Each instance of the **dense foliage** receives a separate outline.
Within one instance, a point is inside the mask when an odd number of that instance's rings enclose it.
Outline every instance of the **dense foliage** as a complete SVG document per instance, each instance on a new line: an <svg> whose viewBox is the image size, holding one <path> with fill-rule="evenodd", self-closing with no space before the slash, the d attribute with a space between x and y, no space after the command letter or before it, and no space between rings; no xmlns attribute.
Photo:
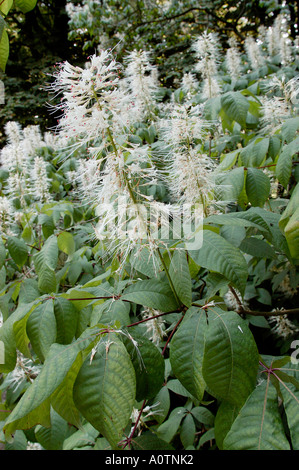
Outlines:
<svg viewBox="0 0 299 470"><path fill-rule="evenodd" d="M157 70L146 51L131 51L120 65L110 50L102 50L90 57L84 69L66 62L58 66L50 89L61 97L57 134L42 133L37 126L22 127L16 122L6 123L7 145L1 150L0 241L0 303L1 313L0 344L0 399L0 440L7 450L34 449L64 450L85 449L175 449L286 450L299 448L298 437L298 331L299 192L298 151L298 60L296 43L290 39L285 18L279 14L272 28L263 30L257 41L248 35L243 48L232 39L226 52L221 49L217 34L205 32L195 39L189 59L193 71L185 72L176 90L160 83Z"/></svg>

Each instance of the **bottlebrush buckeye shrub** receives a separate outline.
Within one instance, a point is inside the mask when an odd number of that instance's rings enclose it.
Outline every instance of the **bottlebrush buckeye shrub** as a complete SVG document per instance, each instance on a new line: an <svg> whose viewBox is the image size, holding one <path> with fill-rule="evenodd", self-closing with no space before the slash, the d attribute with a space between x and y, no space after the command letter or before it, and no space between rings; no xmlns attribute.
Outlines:
<svg viewBox="0 0 299 470"><path fill-rule="evenodd" d="M298 449L298 281L299 237L298 200L298 84L296 48L284 35L280 21L257 42L248 37L244 50L233 40L225 53L219 49L216 35L207 32L194 42L194 70L184 75L179 89L167 91L159 85L157 71L147 52L131 52L122 66L108 49L89 58L84 69L64 62L57 70L51 87L60 97L61 118L55 133L41 134L38 127L21 128L15 121L6 125L7 144L1 151L0 242L1 374L1 441L7 450L33 449L62 450L87 449L224 449L235 450ZM275 34L282 42L272 41Z"/></svg>

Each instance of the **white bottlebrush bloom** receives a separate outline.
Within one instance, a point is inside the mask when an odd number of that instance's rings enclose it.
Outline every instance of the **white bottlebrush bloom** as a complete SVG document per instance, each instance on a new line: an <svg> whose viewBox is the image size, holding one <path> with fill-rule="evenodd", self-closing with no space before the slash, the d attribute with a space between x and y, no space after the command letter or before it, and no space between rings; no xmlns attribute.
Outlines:
<svg viewBox="0 0 299 470"><path fill-rule="evenodd" d="M221 88L216 78L211 76L211 77L206 78L203 83L202 91L202 95L204 99L207 99L214 98L220 95L221 91Z"/></svg>
<svg viewBox="0 0 299 470"><path fill-rule="evenodd" d="M42 203L49 202L52 198L50 192L50 188L51 182L47 175L46 163L42 157L35 157L32 172L32 177L31 181L32 193L35 199Z"/></svg>
<svg viewBox="0 0 299 470"><path fill-rule="evenodd" d="M286 118L290 117L290 110L287 103L284 98L276 96L270 98L265 96L260 99L262 103L261 110L262 115L261 120L262 124L266 127L272 128L274 130L284 122Z"/></svg>
<svg viewBox="0 0 299 470"><path fill-rule="evenodd" d="M2 233L5 235L10 234L10 226L13 220L13 207L10 200L5 196L1 196L3 197L0 197L0 233Z"/></svg>
<svg viewBox="0 0 299 470"><path fill-rule="evenodd" d="M22 208L28 207L24 196L31 195L31 188L28 181L26 176L20 172L15 173L11 173L6 181L6 185L5 192L8 198L19 198Z"/></svg>
<svg viewBox="0 0 299 470"><path fill-rule="evenodd" d="M155 115L155 101L154 94L157 92L159 84L158 79L158 73L157 68L150 63L150 54L146 51L138 51L134 50L125 59L126 64L125 73L125 81L133 100L133 107L138 110L140 119L145 118L153 119Z"/></svg>
<svg viewBox="0 0 299 470"><path fill-rule="evenodd" d="M14 390L16 389L21 382L25 379L32 383L39 374L41 370L42 366L40 365L35 365L32 360L27 358L21 353L17 350L17 357L16 366L14 370L8 374L5 380L5 383Z"/></svg>
<svg viewBox="0 0 299 470"><path fill-rule="evenodd" d="M157 178L157 170L153 167L148 149L132 146L131 148L121 149L107 154L103 160L100 178L96 193L96 214L98 222L95 228L95 236L103 242L106 248L106 258L118 253L124 262L128 255L134 251L139 250L141 246L147 246L154 258L157 245L155 230L158 218L156 212L169 213L167 205L154 201L151 196L147 196L144 191L145 187L155 182Z"/></svg>
<svg viewBox="0 0 299 470"><path fill-rule="evenodd" d="M265 63L265 59L262 52L260 45L253 37L249 37L245 39L244 47L248 57L250 65L253 70L258 69L264 65Z"/></svg>
<svg viewBox="0 0 299 470"><path fill-rule="evenodd" d="M186 73L184 73L182 78L181 85L182 90L186 93L188 97L190 97L198 90L199 86L199 84L194 75L190 72Z"/></svg>
<svg viewBox="0 0 299 470"><path fill-rule="evenodd" d="M24 138L22 142L22 145L26 154L30 156L33 156L38 148L43 147L45 144L43 140L43 139L40 128L38 125L31 125L24 128L23 131Z"/></svg>
<svg viewBox="0 0 299 470"><path fill-rule="evenodd" d="M30 162L30 157L28 154L24 145L24 140L19 143L15 144L9 144L4 147L1 151L0 156L0 161L2 166L10 172L14 172L16 171L20 172L25 175L28 173Z"/></svg>
<svg viewBox="0 0 299 470"><path fill-rule="evenodd" d="M157 346L159 346L161 342L166 335L166 331L164 317L151 318L157 316L163 312L152 308L145 308L142 313L142 319L145 320L152 318L152 319L147 321L142 324L146 329L147 337Z"/></svg>
<svg viewBox="0 0 299 470"><path fill-rule="evenodd" d="M268 317L268 321L271 327L271 330L272 334L276 335L285 339L286 339L295 335L299 333L299 328L290 320L289 319L287 315L283 315L275 315Z"/></svg>
<svg viewBox="0 0 299 470"><path fill-rule="evenodd" d="M226 65L227 69L232 79L235 80L241 75L242 67L240 52L236 46L233 46L226 50L226 59L225 57Z"/></svg>
<svg viewBox="0 0 299 470"><path fill-rule="evenodd" d="M193 48L196 54L199 59L206 57L210 58L216 61L219 61L220 55L219 39L216 33L208 33L205 31L202 35L197 38L193 45Z"/></svg>
<svg viewBox="0 0 299 470"><path fill-rule="evenodd" d="M291 45L291 41L288 37L287 35L282 35L282 36L279 43L279 52L280 60L282 65L288 65L293 61Z"/></svg>
<svg viewBox="0 0 299 470"><path fill-rule="evenodd" d="M234 294L231 290L228 290L226 294L225 294L223 298L226 305L230 310L239 312L240 308L244 308L244 309L248 308L248 304L242 297L240 292L236 289L234 289L236 296ZM238 297L239 301L237 299Z"/></svg>
<svg viewBox="0 0 299 470"><path fill-rule="evenodd" d="M279 43L275 37L274 31L272 27L270 27L267 29L265 41L267 46L267 50L270 57L276 55L277 52L278 54L278 47Z"/></svg>
<svg viewBox="0 0 299 470"><path fill-rule="evenodd" d="M170 151L166 159L167 165L167 174L166 179L172 198L175 203L188 205L201 204L205 206L211 199L212 191L214 187L213 174L215 167L213 160L206 155L201 153L196 149L194 144L203 139L205 134L206 122L202 119L199 108L194 108L191 112L183 105L175 106L171 115L171 119L165 121L162 126L161 133L166 143L170 146Z"/></svg>
<svg viewBox="0 0 299 470"><path fill-rule="evenodd" d="M140 410L134 407L132 411L130 419L133 424L130 431L129 436L133 431L133 430L137 431L138 435L142 432L142 428L144 424L145 421L152 416L156 416L161 414L162 410L159 409L161 403L157 402L152 405L148 405L143 408L141 415L140 414ZM137 423L137 426L135 426L136 424Z"/></svg>
<svg viewBox="0 0 299 470"><path fill-rule="evenodd" d="M27 442L27 446L26 450L28 451L29 449L29 451L44 450L42 446L39 443L35 442L34 443L29 441Z"/></svg>
<svg viewBox="0 0 299 470"><path fill-rule="evenodd" d="M187 149L184 151L176 151L172 154L169 172L170 174L169 184L171 193L174 200L182 204L187 204L191 206L197 204L202 204L205 208L210 201L211 201L214 187L213 172L215 170L215 166L212 160L207 155L198 153L197 149Z"/></svg>
<svg viewBox="0 0 299 470"><path fill-rule="evenodd" d="M84 68L72 65L67 62L63 63L55 75L56 80L50 87L54 92L63 94L61 103L58 107L63 114L58 126L60 133L68 138L73 138L77 139L78 145L88 142L92 142L106 134L108 128L112 127L118 124L121 132L121 124L118 117L119 113L123 113L124 106L127 106L127 97L117 89L119 78L120 65L115 60L110 51L101 51L100 55L93 55Z"/></svg>
<svg viewBox="0 0 299 470"><path fill-rule="evenodd" d="M7 122L4 128L7 139L10 144L18 144L23 138L22 132L20 124L14 121L11 121Z"/></svg>
<svg viewBox="0 0 299 470"><path fill-rule="evenodd" d="M220 86L217 79L218 71L218 64L220 60L220 53L219 40L217 34L204 32L193 44L193 48L198 61L195 66L195 70L200 73L204 80L202 93L204 98L207 99L218 96L220 92Z"/></svg>
<svg viewBox="0 0 299 470"><path fill-rule="evenodd" d="M170 118L161 121L160 125L161 131L161 135L165 142L173 147L176 146L185 145L194 141L202 139L207 124L203 119L201 115L201 108L198 106L192 107L191 109L187 106L175 104L169 111Z"/></svg>
<svg viewBox="0 0 299 470"><path fill-rule="evenodd" d="M73 171L68 175L70 183L72 183L76 188L75 193L80 199L84 204L94 204L98 199L98 195L99 187L101 182L100 161L92 158L88 160L82 159L79 160L77 169Z"/></svg>

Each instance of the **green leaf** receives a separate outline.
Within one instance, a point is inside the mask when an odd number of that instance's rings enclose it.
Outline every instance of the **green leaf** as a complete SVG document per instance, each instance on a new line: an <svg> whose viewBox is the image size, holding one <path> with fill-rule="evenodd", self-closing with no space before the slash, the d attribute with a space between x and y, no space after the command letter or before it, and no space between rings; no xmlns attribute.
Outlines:
<svg viewBox="0 0 299 470"><path fill-rule="evenodd" d="M265 159L268 151L269 145L269 138L263 138L263 139L250 144L242 149L241 154L242 162L244 166L249 167L257 167L261 166Z"/></svg>
<svg viewBox="0 0 299 470"><path fill-rule="evenodd" d="M189 254L197 264L207 269L220 273L233 283L238 288L242 295L244 294L248 274L246 261L239 249L231 244L219 235L209 230L203 230L203 247L196 251L190 251Z"/></svg>
<svg viewBox="0 0 299 470"><path fill-rule="evenodd" d="M51 405L56 411L64 420L78 428L82 427L81 419L79 411L75 405L73 397L73 387L78 374L83 362L82 355L78 354L77 357L71 366L64 379L63 380L51 396Z"/></svg>
<svg viewBox="0 0 299 470"><path fill-rule="evenodd" d="M63 442L63 450L69 451L72 450L85 447L85 446L89 446L94 444L96 439L100 432L94 428L90 423L86 423L77 431L75 432ZM105 439L107 446L105 449L98 449L101 450L106 450L110 447L108 442ZM95 446L93 450L97 450Z"/></svg>
<svg viewBox="0 0 299 470"><path fill-rule="evenodd" d="M281 131L282 136L284 141L288 142L289 143L294 139L299 128L299 118L298 116L296 117L287 119L282 126Z"/></svg>
<svg viewBox="0 0 299 470"><path fill-rule="evenodd" d="M226 401L222 401L217 411L215 422L215 435L216 443L219 449L223 451L223 442L238 414L240 410L240 406L235 405L230 403Z"/></svg>
<svg viewBox="0 0 299 470"><path fill-rule="evenodd" d="M0 68L4 73L5 71L7 62L9 54L9 38L6 30L4 29L1 36L0 43Z"/></svg>
<svg viewBox="0 0 299 470"><path fill-rule="evenodd" d="M247 99L239 92L234 92L230 91L232 92L228 92L221 96L221 104L225 112L230 119L235 121L239 123L243 127L245 127L247 114L249 107L249 103Z"/></svg>
<svg viewBox="0 0 299 470"><path fill-rule="evenodd" d="M21 10L23 12L21 13L26 13L32 10L36 6L37 0L15 0L15 6Z"/></svg>
<svg viewBox="0 0 299 470"><path fill-rule="evenodd" d="M39 423L45 427L50 426L50 398L53 392L60 386L78 355L83 350L91 343L92 339L87 336L91 332L86 332L86 334L70 345L65 346L63 345L53 344L50 349L42 369L40 373L31 385L26 391L10 415L5 425L4 432L8 438L17 429L28 429Z"/></svg>
<svg viewBox="0 0 299 470"><path fill-rule="evenodd" d="M142 435L138 436L133 439L132 446L134 450L142 451L153 450L157 451L158 450L174 450L174 447L165 441L159 438L154 434L149 431L142 433Z"/></svg>
<svg viewBox="0 0 299 470"><path fill-rule="evenodd" d="M10 10L13 4L13 0L3 0L0 5L0 11L6 16Z"/></svg>
<svg viewBox="0 0 299 470"><path fill-rule="evenodd" d="M158 427L157 432L157 436L161 439L169 443L170 443L173 438L177 432L181 423L181 422L184 417L186 413L186 409L182 407L178 407L171 411L168 419Z"/></svg>
<svg viewBox="0 0 299 470"><path fill-rule="evenodd" d="M38 253L33 256L33 259L36 271L38 275L38 286L41 292L48 293L55 292L57 284L56 280L55 271L57 265L58 259L58 249L57 240L56 236L52 235L46 241L43 247Z"/></svg>
<svg viewBox="0 0 299 470"><path fill-rule="evenodd" d="M131 331L125 336L122 339L129 354L136 374L136 400L139 401L154 398L158 393L163 385L165 370L164 360L159 349L149 340L135 331Z"/></svg>
<svg viewBox="0 0 299 470"><path fill-rule="evenodd" d="M238 406L242 405L254 388L257 374L259 357L257 347L252 334L246 322L235 312L224 312L216 308L210 308L208 320L209 324L206 332L204 354L202 369L203 373L203 377L212 395L216 397L229 402Z"/></svg>
<svg viewBox="0 0 299 470"><path fill-rule="evenodd" d="M281 141L279 137L275 136L270 136L269 139L269 146L268 153L269 157L271 157L273 161L278 154L280 150L281 146Z"/></svg>
<svg viewBox="0 0 299 470"><path fill-rule="evenodd" d="M206 315L204 310L192 307L186 314L170 343L170 360L172 369L174 374L188 391L196 398L201 401L205 390L205 382L202 375L202 366L204 347L204 334L207 327Z"/></svg>
<svg viewBox="0 0 299 470"><path fill-rule="evenodd" d="M74 401L77 407L82 414L108 441L112 448L116 449L131 415L135 399L135 392L136 382L134 369L128 353L125 347L115 334L109 334L109 337L101 340L96 347L96 352L93 357L88 356L84 362L80 370L74 386Z"/></svg>
<svg viewBox="0 0 299 470"><path fill-rule="evenodd" d="M192 303L192 284L190 272L186 254L184 251L174 251L172 256L170 265L169 270L169 274L173 284L176 292L178 296L181 301L185 306L190 307Z"/></svg>
<svg viewBox="0 0 299 470"><path fill-rule="evenodd" d="M28 252L27 247L24 241L23 240L16 237L8 237L7 240L8 251L15 262L19 267L23 266L27 260L28 256Z"/></svg>
<svg viewBox="0 0 299 470"><path fill-rule="evenodd" d="M244 238L239 246L239 249L244 252L251 255L251 256L259 258L267 258L274 259L276 258L276 254L272 247L265 241L254 237L249 237L251 238Z"/></svg>
<svg viewBox="0 0 299 470"><path fill-rule="evenodd" d="M181 426L180 434L180 438L185 450L188 446L192 446L194 442L196 430L194 420L191 414L187 414L184 419Z"/></svg>
<svg viewBox="0 0 299 470"><path fill-rule="evenodd" d="M285 146L280 154L277 161L276 168L276 175L280 183L286 188L289 182L291 176L292 164L292 155L288 147L289 146Z"/></svg>
<svg viewBox="0 0 299 470"><path fill-rule="evenodd" d="M233 151L223 155L223 156L221 159L221 161L217 168L217 171L224 171L229 169L235 165L236 161L240 151L238 149L234 151Z"/></svg>
<svg viewBox="0 0 299 470"><path fill-rule="evenodd" d="M244 167L238 167L226 173L225 172L217 177L216 181L215 194L215 198L223 201L237 201L244 187L245 175Z"/></svg>
<svg viewBox="0 0 299 470"><path fill-rule="evenodd" d="M281 216L279 222L279 226L282 231L284 230L288 222L297 209L299 205L299 183L297 183L297 184L293 190L292 194L287 206Z"/></svg>
<svg viewBox="0 0 299 470"><path fill-rule="evenodd" d="M17 322L22 321L22 319L28 316L34 308L38 305L39 301L38 300L27 304L23 304L19 305L17 309L11 314L0 329L0 344L4 343L5 359L5 363L3 364L0 363L0 371L6 373L11 371L15 368L16 360L16 346L15 331L17 331ZM24 342L24 338L22 338L22 344Z"/></svg>
<svg viewBox="0 0 299 470"><path fill-rule="evenodd" d="M286 415L289 429L291 434L292 450L299 450L299 391L297 387L291 383L286 384L283 380L280 384L280 390L282 395L284 408ZM291 382L292 378L296 380L294 377L290 377L287 379ZM273 363L271 367L274 367ZM296 366L293 366L294 370Z"/></svg>
<svg viewBox="0 0 299 470"><path fill-rule="evenodd" d="M270 189L270 180L268 176L261 170L256 168L247 168L246 187L246 191L249 202L254 206L258 206L263 207L265 203L269 197Z"/></svg>
<svg viewBox="0 0 299 470"><path fill-rule="evenodd" d="M294 213L290 218L284 230L291 256L296 259L297 258L299 258L299 208L297 208L297 209Z"/></svg>
<svg viewBox="0 0 299 470"><path fill-rule="evenodd" d="M2 240L2 238L0 238L0 269L2 268L5 262L6 256L6 250L4 244Z"/></svg>
<svg viewBox="0 0 299 470"><path fill-rule="evenodd" d="M67 344L71 343L75 335L77 329L78 319L78 311L73 305L70 301L62 297L57 297L54 302L54 313L56 321L57 327L57 335L56 342L62 344Z"/></svg>
<svg viewBox="0 0 299 470"><path fill-rule="evenodd" d="M57 239L58 249L70 256L75 252L75 243L74 238L72 234L68 232L64 232L60 233Z"/></svg>
<svg viewBox="0 0 299 470"><path fill-rule="evenodd" d="M207 427L211 427L214 425L215 417L211 411L207 408L203 406L198 406L193 408L192 407L191 413L192 415L199 424L203 424Z"/></svg>
<svg viewBox="0 0 299 470"><path fill-rule="evenodd" d="M35 427L35 434L36 438L43 448L47 450L62 450L63 443L68 435L68 424L55 410L51 409L50 413L51 427L47 428L39 425Z"/></svg>
<svg viewBox="0 0 299 470"><path fill-rule="evenodd" d="M168 283L154 279L146 280L138 281L124 290L121 299L126 300L148 307L160 310L164 312L170 312L176 310L178 306Z"/></svg>
<svg viewBox="0 0 299 470"><path fill-rule="evenodd" d="M56 340L57 329L56 328L56 321L55 317L54 312L53 300L48 300L40 305L32 312L27 321L26 331L32 345L33 349L43 363L47 355L51 346Z"/></svg>
<svg viewBox="0 0 299 470"><path fill-rule="evenodd" d="M290 446L284 432L283 425L278 407L278 402L276 390L271 384L269 378L260 383L254 390L240 411L224 441L223 446L224 450L290 450Z"/></svg>
<svg viewBox="0 0 299 470"><path fill-rule="evenodd" d="M107 324L112 324L118 321L122 327L124 327L130 324L130 303L119 300L111 299L107 299L103 304L94 306L92 313L90 324L92 326L98 323Z"/></svg>

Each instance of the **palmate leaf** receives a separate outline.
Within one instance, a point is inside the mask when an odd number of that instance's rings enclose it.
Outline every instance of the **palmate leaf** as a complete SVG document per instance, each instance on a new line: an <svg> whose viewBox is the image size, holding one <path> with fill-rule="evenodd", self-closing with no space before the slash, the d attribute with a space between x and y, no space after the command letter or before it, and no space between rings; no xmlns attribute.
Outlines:
<svg viewBox="0 0 299 470"><path fill-rule="evenodd" d="M240 411L224 441L223 446L224 450L290 450L290 445L285 435L282 421L278 406L278 399L275 387L271 384L269 376L267 380L263 380L254 390Z"/></svg>
<svg viewBox="0 0 299 470"><path fill-rule="evenodd" d="M205 382L202 373L202 365L204 349L204 335L207 327L206 314L204 310L192 307L188 311L170 343L170 361L174 375L178 378L184 387L197 399L201 400L203 396L205 388Z"/></svg>
<svg viewBox="0 0 299 470"><path fill-rule="evenodd" d="M193 250L189 252L190 255L197 264L212 271L220 273L228 279L234 286L238 288L242 295L244 294L247 277L248 277L247 264L244 257L238 248L234 246L218 234L209 230L203 230L203 246L197 251Z"/></svg>
<svg viewBox="0 0 299 470"><path fill-rule="evenodd" d="M88 356L81 367L74 386L74 401L77 407L82 414L108 441L112 448L116 449L131 415L135 399L136 387L135 371L127 351L123 343L118 339L116 334L109 334L109 336L99 342L94 357Z"/></svg>
<svg viewBox="0 0 299 470"><path fill-rule="evenodd" d="M241 406L245 401L254 388L258 369L259 354L252 334L246 322L235 312L225 312L220 309L214 307L209 309L209 313L208 320L209 324L205 336L205 343L202 370L204 379L208 387L211 394L220 399L236 405Z"/></svg>

